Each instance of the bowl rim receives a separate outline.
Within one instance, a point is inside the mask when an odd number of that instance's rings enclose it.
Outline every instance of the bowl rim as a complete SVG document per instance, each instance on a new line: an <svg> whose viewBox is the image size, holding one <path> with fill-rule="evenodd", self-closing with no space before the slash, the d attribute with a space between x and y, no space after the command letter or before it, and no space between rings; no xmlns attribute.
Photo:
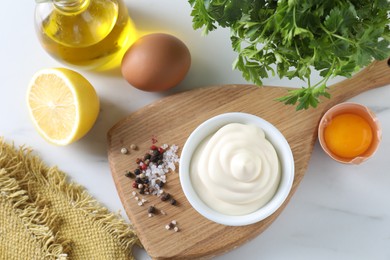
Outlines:
<svg viewBox="0 0 390 260"><path fill-rule="evenodd" d="M283 135L274 125L260 117L252 114L241 112L229 112L214 116L206 120L194 129L186 141L182 149L179 165L179 176L182 189L188 201L195 210L203 216L212 221L221 224L231 226L240 226L252 224L261 221L274 213L284 202L287 198L291 190L295 175L295 164L291 147ZM259 209L251 213L243 215L226 215L216 211L207 206L198 196L192 185L189 170L192 155L202 140L209 135L216 132L222 126L233 122L255 125L263 129L267 139L274 146L279 158L279 162L281 167L281 179L277 191L271 200L265 205Z"/></svg>

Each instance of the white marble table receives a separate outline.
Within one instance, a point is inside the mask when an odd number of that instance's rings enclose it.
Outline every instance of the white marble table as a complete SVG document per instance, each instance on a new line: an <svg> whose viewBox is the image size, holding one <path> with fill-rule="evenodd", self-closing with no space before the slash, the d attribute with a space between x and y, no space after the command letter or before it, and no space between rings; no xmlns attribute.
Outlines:
<svg viewBox="0 0 390 260"><path fill-rule="evenodd" d="M376 112L383 127L383 140L377 153L372 159L359 166L348 166L337 163L328 158L317 143L314 150L306 175L288 206L278 219L262 234L243 246L216 259L343 259L390 259L390 87L387 86L361 95L352 99L368 106ZM73 180L83 185L95 197L112 211L119 211L125 215L112 180L106 154L106 132L115 122L141 107L172 93L147 93L136 90L129 85L117 74L98 74L87 72L81 72L95 86L101 99L102 106L100 115L96 124L90 133L80 141L66 147L57 147L49 144L41 138L35 130L28 116L25 98L26 88L31 77L38 69L63 66L46 54L38 43L33 26L34 0L24 1L3 1L0 18L0 55L1 94L0 111L0 135L9 141L13 140L17 145L26 144L34 148L39 155L50 165L57 165L71 176ZM209 85L235 83L246 83L239 72L231 70L231 64L235 56L230 47L228 30L219 30L203 38L200 31L194 31L191 26L190 7L186 0L127 0L126 2L133 20L141 33L156 31L172 33L186 42L192 54L193 60L191 69L187 78L171 92L181 91ZM298 86L299 82L271 78L264 81L265 85ZM136 250L136 259L149 259L148 255L142 250Z"/></svg>

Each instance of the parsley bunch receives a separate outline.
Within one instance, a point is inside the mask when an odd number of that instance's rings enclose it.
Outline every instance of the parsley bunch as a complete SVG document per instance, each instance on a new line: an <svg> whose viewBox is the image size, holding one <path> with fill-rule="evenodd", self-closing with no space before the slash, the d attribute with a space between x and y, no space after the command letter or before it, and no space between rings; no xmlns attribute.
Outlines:
<svg viewBox="0 0 390 260"><path fill-rule="evenodd" d="M204 28L204 35L213 30L218 26L230 28L232 48L239 54L232 67L241 71L244 78L258 85L262 85L261 79L277 73L281 77L293 78L298 77L308 84L299 89L289 91L287 95L278 99L286 104L297 105L297 110L318 106L320 96L331 97L327 91L327 80L337 75L348 77L363 67L369 64L373 59L382 60L390 56L389 44L390 40L389 20L390 4L389 0L188 0L192 7L193 25L194 29ZM318 82L311 83L310 78L313 68L319 72L323 79Z"/></svg>

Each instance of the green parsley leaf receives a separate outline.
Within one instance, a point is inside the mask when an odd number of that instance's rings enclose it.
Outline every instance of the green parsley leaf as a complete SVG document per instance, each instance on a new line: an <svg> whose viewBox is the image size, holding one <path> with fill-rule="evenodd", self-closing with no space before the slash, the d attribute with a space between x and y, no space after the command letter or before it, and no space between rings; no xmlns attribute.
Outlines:
<svg viewBox="0 0 390 260"><path fill-rule="evenodd" d="M288 0L188 0L192 8L193 26L194 30L202 28L205 35L219 26L230 28L232 48L238 55L233 63L232 67L241 71L244 78L258 85L262 85L262 79L277 73L280 78L286 77L290 79L297 77L306 81L307 85L300 89L289 91L286 96L277 99L285 104L296 105L297 110L317 107L322 97L330 98L327 88L327 81L331 78L337 76L350 77L357 71L370 63L373 59L382 60L390 57L390 31L388 15L390 11L390 2L386 0L308 0L304 1ZM317 70L323 78L313 85L309 84L312 70Z"/></svg>

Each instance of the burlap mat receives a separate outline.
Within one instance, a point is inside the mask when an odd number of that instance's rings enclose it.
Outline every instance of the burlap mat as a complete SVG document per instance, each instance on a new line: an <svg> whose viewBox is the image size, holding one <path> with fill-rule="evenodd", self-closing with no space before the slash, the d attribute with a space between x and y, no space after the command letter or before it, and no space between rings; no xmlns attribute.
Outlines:
<svg viewBox="0 0 390 260"><path fill-rule="evenodd" d="M100 260L133 259L132 247L140 242L131 226L116 214L111 213L90 196L82 187L74 183L69 183L65 174L55 167L49 168L37 157L32 155L31 149L21 148L17 149L0 139L0 259L61 259Z"/></svg>

